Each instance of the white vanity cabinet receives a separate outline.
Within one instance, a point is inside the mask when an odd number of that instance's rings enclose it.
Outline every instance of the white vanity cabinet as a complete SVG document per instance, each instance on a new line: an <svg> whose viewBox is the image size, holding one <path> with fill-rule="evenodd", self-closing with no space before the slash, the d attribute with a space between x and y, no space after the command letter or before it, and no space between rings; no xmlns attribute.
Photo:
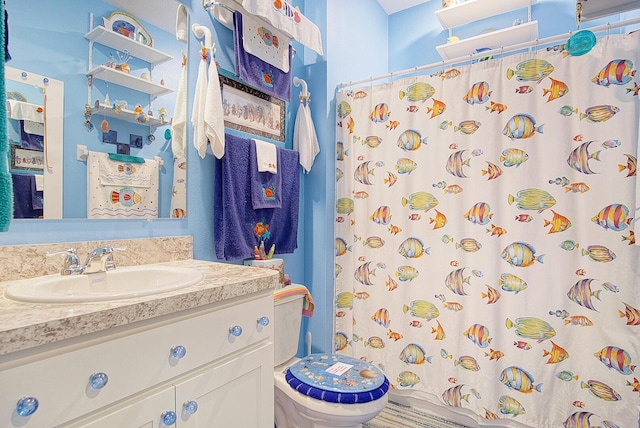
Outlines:
<svg viewBox="0 0 640 428"><path fill-rule="evenodd" d="M246 295L109 330L105 333L93 334L0 357L0 427L46 428L57 427L125 428L174 426L179 427L205 427L271 428L273 424L273 292L269 290ZM16 405L23 397L34 397L38 402L38 409L30 415L20 417ZM197 404L197 411L191 414L183 406L185 402Z"/></svg>

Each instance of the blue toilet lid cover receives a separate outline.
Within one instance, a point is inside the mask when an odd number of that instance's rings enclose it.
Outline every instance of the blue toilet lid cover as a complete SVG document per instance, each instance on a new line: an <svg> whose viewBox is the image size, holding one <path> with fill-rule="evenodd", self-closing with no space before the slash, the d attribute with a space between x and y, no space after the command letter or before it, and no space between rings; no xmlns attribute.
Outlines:
<svg viewBox="0 0 640 428"><path fill-rule="evenodd" d="M311 354L290 367L285 374L285 378L290 386L299 392L314 398L330 402L349 404L369 402L382 397L389 390L389 382L382 372L375 366L365 361L350 356L331 354Z"/></svg>

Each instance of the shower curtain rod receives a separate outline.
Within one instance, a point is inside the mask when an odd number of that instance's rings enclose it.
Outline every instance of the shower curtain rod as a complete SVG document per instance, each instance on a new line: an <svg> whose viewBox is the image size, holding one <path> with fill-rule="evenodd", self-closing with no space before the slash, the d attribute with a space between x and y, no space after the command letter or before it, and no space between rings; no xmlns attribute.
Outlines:
<svg viewBox="0 0 640 428"><path fill-rule="evenodd" d="M468 61L478 58L484 58L492 55L509 53L524 49L548 44L568 39L574 32L572 31L566 33L545 38L490 50L450 59L419 66L364 79L337 84L337 89L340 89L364 83L369 83L378 80L389 78L394 78L402 75L443 67ZM635 24L640 23L640 17L612 23L608 23L587 29L597 34L598 33Z"/></svg>

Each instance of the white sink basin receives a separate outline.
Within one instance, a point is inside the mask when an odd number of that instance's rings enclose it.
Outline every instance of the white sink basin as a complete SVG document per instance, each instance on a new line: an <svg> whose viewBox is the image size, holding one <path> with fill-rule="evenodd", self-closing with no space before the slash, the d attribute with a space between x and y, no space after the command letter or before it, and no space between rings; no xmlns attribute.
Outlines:
<svg viewBox="0 0 640 428"><path fill-rule="evenodd" d="M10 299L28 302L52 303L89 302L123 299L150 295L174 290L196 284L204 278L199 270L184 267L145 265L132 267L123 267L103 273L64 276L57 274L12 282L5 291L5 296Z"/></svg>

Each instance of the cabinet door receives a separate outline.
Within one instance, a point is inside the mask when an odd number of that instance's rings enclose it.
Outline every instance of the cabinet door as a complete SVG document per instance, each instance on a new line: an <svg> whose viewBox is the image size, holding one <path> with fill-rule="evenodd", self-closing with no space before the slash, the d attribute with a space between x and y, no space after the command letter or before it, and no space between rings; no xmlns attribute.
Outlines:
<svg viewBox="0 0 640 428"><path fill-rule="evenodd" d="M273 428L273 343L269 343L254 350L240 355L199 373L187 380L176 385L176 404L178 416L177 428L193 428L197 427L218 428ZM197 411L189 415L182 406L187 402L197 402Z"/></svg>
<svg viewBox="0 0 640 428"><path fill-rule="evenodd" d="M116 427L139 428L153 428L171 426L163 424L162 419L165 412L174 411L175 407L175 400L174 387L170 386L165 389L147 396L136 396L130 400L118 406L108 408L101 412L86 419L71 424L60 426L66 428L112 428Z"/></svg>

